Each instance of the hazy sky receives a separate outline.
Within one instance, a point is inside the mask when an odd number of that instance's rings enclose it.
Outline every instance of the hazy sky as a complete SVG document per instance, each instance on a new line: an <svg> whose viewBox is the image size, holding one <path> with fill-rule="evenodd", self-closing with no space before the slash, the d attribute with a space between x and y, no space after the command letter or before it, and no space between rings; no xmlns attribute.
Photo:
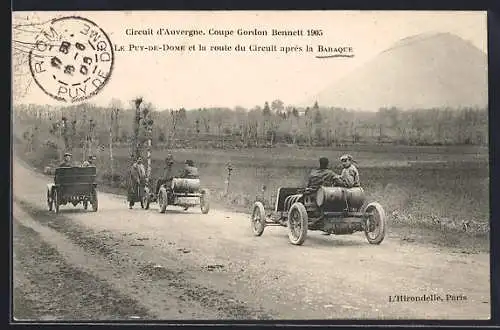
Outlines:
<svg viewBox="0 0 500 330"><path fill-rule="evenodd" d="M331 83L372 58L402 38L417 34L431 32L447 32L455 34L472 43L483 51L487 51L486 12L356 12L314 11L306 12L290 11L284 12L266 11L262 12L43 12L34 13L20 12L13 14L13 25L35 20L42 21L55 17L76 15L88 18L101 27L108 35L112 43L126 46L130 44L211 45L254 45L301 46L310 45L315 49L312 53L300 52L289 54L278 52L148 52L115 52L115 62L111 78L99 94L87 101L101 105L109 105L112 99L119 99L128 105L131 99L140 96L153 104L158 110L181 107L190 108L217 106L237 106L252 107L279 98L287 104L300 103L316 94ZM221 30L270 30L322 29L322 37L292 36L228 36L208 36L210 28ZM148 29L203 29L208 35L195 37L179 36L126 36L126 29ZM353 48L355 58L316 58L318 45L334 47L347 46ZM22 99L14 100L24 103L61 104L45 94L33 82ZM14 77L16 93L32 78L25 60L22 67L16 66L16 73L21 74L21 79ZM34 34L13 29L13 40L33 42ZM16 51L13 60L26 54Z"/></svg>

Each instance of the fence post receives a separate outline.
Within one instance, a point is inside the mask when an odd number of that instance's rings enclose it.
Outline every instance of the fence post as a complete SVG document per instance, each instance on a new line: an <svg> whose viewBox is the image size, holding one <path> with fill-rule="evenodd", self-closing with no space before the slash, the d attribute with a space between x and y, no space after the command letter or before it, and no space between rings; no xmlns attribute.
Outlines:
<svg viewBox="0 0 500 330"><path fill-rule="evenodd" d="M226 182L225 192L226 197L229 193L230 189L230 185L231 173L233 169L232 165L229 161L226 166L227 172L227 178L225 184Z"/></svg>

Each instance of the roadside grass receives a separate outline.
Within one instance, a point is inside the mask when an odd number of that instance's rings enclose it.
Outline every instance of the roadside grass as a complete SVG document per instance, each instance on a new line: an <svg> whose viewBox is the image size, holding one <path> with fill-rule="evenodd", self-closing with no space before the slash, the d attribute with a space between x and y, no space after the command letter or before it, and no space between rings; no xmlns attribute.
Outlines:
<svg viewBox="0 0 500 330"><path fill-rule="evenodd" d="M332 166L336 169L338 157L345 152L351 153L358 162L362 185L369 201L377 201L383 205L391 226L404 226L408 228L425 228L446 233L456 232L474 236L486 237L489 232L489 182L488 149L479 147L425 147L382 146L354 146L336 149L283 147L264 149L225 150L215 149L194 149L152 150L152 174L153 184L159 178L163 169L163 160L169 151L175 158L174 171L180 171L185 159L193 159L199 168L202 185L210 190L210 203L235 210L248 212L256 199L263 200L267 208L272 208L277 189L282 186L303 186L310 170L317 166L317 159L323 155L329 157ZM101 190L125 194L125 179L130 160L128 148L113 148L115 176L111 177L111 167L108 150L97 151L98 182ZM41 170L50 163L46 153L41 149L33 153L21 153L22 158L31 165ZM229 161L232 165L229 193L225 194L228 175L226 165ZM82 151L77 149L73 151L75 160L79 159Z"/></svg>

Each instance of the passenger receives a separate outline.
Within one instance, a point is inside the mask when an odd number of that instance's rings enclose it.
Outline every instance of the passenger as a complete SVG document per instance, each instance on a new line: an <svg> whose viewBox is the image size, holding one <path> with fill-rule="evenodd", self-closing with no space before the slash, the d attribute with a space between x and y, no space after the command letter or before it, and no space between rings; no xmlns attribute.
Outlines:
<svg viewBox="0 0 500 330"><path fill-rule="evenodd" d="M347 188L358 187L360 186L360 182L359 173L353 162L356 163L350 154L343 154L340 158L343 168L340 176L341 176L343 182L343 186Z"/></svg>
<svg viewBox="0 0 500 330"><path fill-rule="evenodd" d="M85 162L84 160L81 166L84 167L89 167L90 165L89 161L85 160Z"/></svg>
<svg viewBox="0 0 500 330"><path fill-rule="evenodd" d="M200 177L199 176L198 168L194 166L194 162L191 160L186 160L184 169L183 170L180 175L181 178L191 178L195 179Z"/></svg>
<svg viewBox="0 0 500 330"><path fill-rule="evenodd" d="M92 155L88 156L88 161L87 161L89 164L89 166L95 166L95 164L96 156Z"/></svg>
<svg viewBox="0 0 500 330"><path fill-rule="evenodd" d="M333 170L328 169L329 160L325 157L321 157L319 160L319 168L312 170L310 174L309 174L307 186L309 188L311 188L316 191L322 186L329 186L333 185L335 178L339 176L332 171Z"/></svg>
<svg viewBox="0 0 500 330"><path fill-rule="evenodd" d="M72 167L72 154L68 152L67 151L64 155L64 161L58 166L61 167Z"/></svg>
<svg viewBox="0 0 500 330"><path fill-rule="evenodd" d="M166 158L165 159L165 166L162 177L158 180L156 188L156 195L158 195L161 185L166 184L168 187L168 183L172 181L173 173L172 167L174 163L174 160L172 154L168 154Z"/></svg>

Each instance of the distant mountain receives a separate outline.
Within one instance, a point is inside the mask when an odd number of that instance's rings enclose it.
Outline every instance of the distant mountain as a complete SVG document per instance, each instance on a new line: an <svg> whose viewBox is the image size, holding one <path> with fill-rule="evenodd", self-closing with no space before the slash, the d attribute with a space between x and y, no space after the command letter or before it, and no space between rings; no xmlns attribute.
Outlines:
<svg viewBox="0 0 500 330"><path fill-rule="evenodd" d="M459 37L449 33L435 33L433 34L422 34L402 39L390 48L384 51L368 62L334 83L311 100L310 104L316 100L322 106L336 106L354 109L371 110L394 106L404 109L415 108L424 108L448 106L452 107L473 106L486 107L488 103L487 55L475 46Z"/></svg>

